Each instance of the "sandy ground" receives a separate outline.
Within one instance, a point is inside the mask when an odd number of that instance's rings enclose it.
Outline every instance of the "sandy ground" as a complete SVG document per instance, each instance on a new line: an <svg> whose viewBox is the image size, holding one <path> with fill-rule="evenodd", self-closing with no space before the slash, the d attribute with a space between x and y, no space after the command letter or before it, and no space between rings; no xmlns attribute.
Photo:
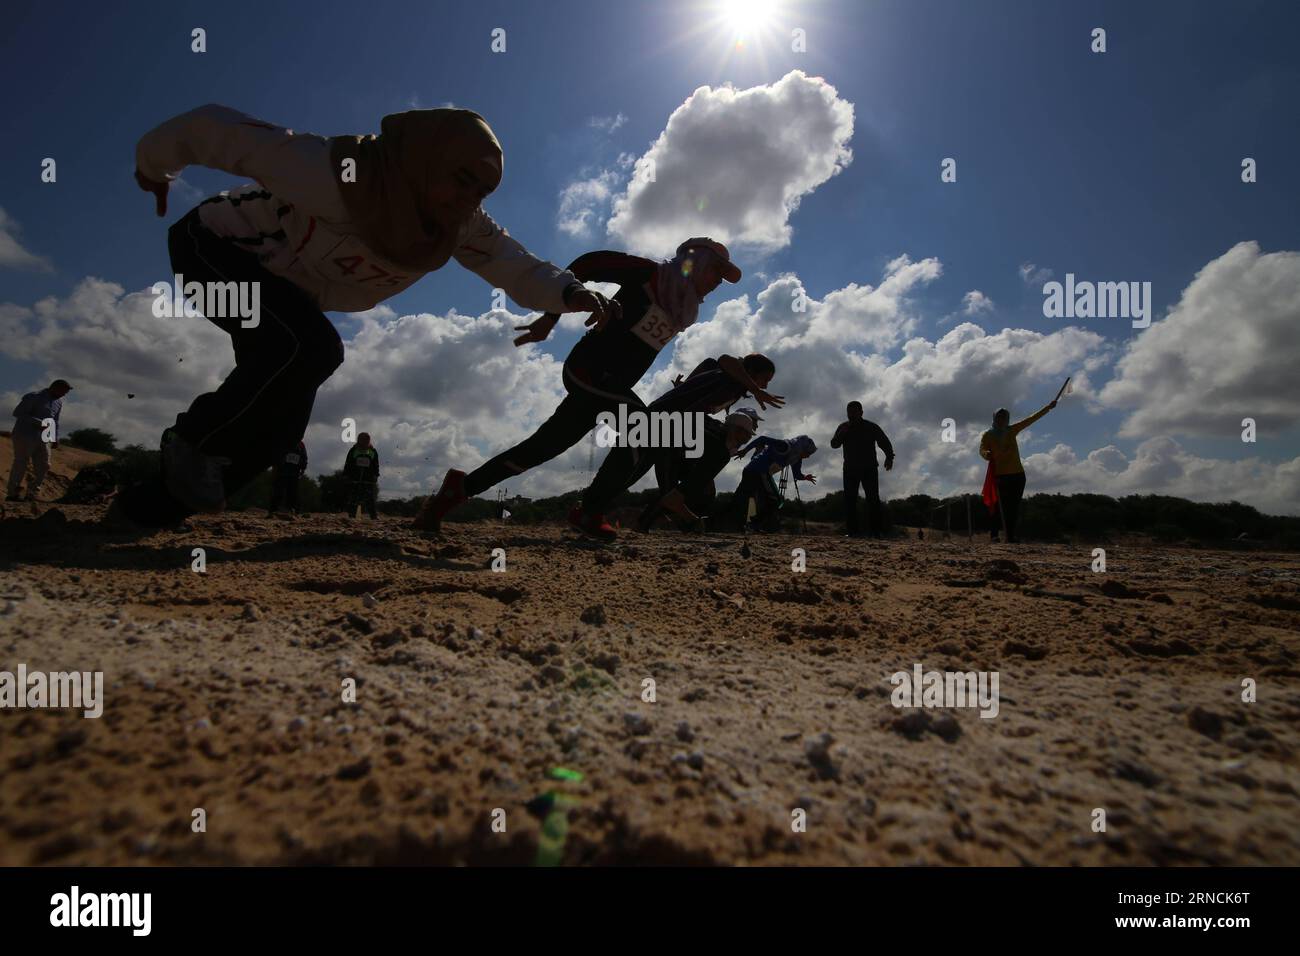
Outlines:
<svg viewBox="0 0 1300 956"><path fill-rule="evenodd" d="M834 864L1300 864L1300 668L1300 555L1112 547L1106 575L1092 573L1088 549L937 540L872 543L816 534L757 538L747 559L734 536L632 535L605 547L558 527L451 526L439 539L409 531L396 519L352 522L338 515L282 521L249 512L196 519L189 528L137 538L93 529L102 508L69 505L35 519L10 508L0 526L0 670L103 670L105 713L98 721L67 710L0 709L0 864L303 863L533 863L541 825L524 805L549 789L572 796L564 863ZM918 663L929 669L998 671L1001 713L984 720L973 710L896 710L888 675ZM547 780L556 765L582 772L582 782ZM791 572L793 547L807 549L807 572ZM206 548L206 574L190 570L194 547ZM1258 702L1240 701L1242 679L1257 682ZM358 682L356 704L341 700L345 677ZM1093 808L1107 811L1107 832L1092 832ZM794 808L806 810L806 832L791 831ZM496 547L505 549L506 571L489 570ZM191 829L193 809L206 811L206 833ZM641 699L646 678L655 681L655 702Z"/></svg>

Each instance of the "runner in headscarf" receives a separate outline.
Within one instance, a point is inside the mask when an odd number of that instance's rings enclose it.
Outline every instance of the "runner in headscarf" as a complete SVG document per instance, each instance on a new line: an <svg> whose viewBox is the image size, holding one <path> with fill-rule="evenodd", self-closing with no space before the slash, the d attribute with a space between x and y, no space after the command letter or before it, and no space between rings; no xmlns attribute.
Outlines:
<svg viewBox="0 0 1300 956"><path fill-rule="evenodd" d="M169 185L188 164L205 165L257 181L205 200L170 228L168 240L172 269L186 283L229 283L258 292L256 316L206 314L206 318L232 337L236 367L216 391L199 396L173 426L175 437L163 450L162 476L119 494L115 511L143 524L168 524L192 513L222 511L228 496L268 466L279 452L305 432L317 389L343 361L343 344L325 311L366 311L454 259L527 308L559 312L590 311L597 328L619 311L564 270L533 256L483 211L481 203L501 183L504 153L484 118L464 109L414 110L385 116L378 135L325 137L293 131L214 104L171 118L141 138L136 150L136 183L156 197L157 215L165 215Z"/></svg>
<svg viewBox="0 0 1300 956"><path fill-rule="evenodd" d="M759 436L735 454L739 458L752 451L757 451L743 469L741 482L734 494L732 508L744 523L750 497L755 498L756 512L750 526L751 530L768 532L778 530L779 526L777 512L781 504L780 495L772 476L789 467L796 482L805 480L816 485L816 476L802 474L801 462L817 451L814 441L808 435L802 435L786 440Z"/></svg>
<svg viewBox="0 0 1300 956"><path fill-rule="evenodd" d="M1017 532L1020 505L1026 484L1026 478L1019 454L1017 435L1057 406L1054 400L1038 412L1015 424L1010 424L1010 412L1004 408L998 409L993 420L993 427L982 434L980 448L981 457L989 461L989 473L995 484L996 492L994 496L997 507L1001 512L1009 543L1019 543ZM998 541L998 524L991 530L991 540ZM989 479L986 475L986 486Z"/></svg>
<svg viewBox="0 0 1300 956"><path fill-rule="evenodd" d="M567 394L555 412L530 437L467 474L457 469L449 470L437 494L427 498L412 526L435 532L449 510L501 482L555 458L584 438L596 425L597 415L626 406L629 412L646 410L646 406L632 390L670 340L695 322L701 301L724 280L737 283L742 275L723 244L705 237L682 242L672 260L659 262L618 252L603 251L584 254L570 265L570 271L583 281L614 283L621 287L612 301L622 305L622 316L590 331L573 347L563 366L563 381ZM519 330L527 332L515 340L516 345L546 340L559 317L550 312ZM569 516L582 531L607 537L614 532L602 515L578 512Z"/></svg>

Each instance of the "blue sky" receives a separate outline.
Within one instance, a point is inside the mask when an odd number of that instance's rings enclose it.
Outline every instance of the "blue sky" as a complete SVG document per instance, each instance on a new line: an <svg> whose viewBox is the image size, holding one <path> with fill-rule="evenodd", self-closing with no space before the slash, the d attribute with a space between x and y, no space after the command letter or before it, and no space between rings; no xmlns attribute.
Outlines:
<svg viewBox="0 0 1300 956"><path fill-rule="evenodd" d="M1300 85L1294 42L1300 17L1291 3L1081 3L935 0L777 3L767 30L735 48L736 27L719 18L720 2L313 3L308 18L297 4L232 5L135 3L127 14L84 3L60 14L41 4L13 3L0 54L12 147L0 154L7 229L45 267L0 267L0 302L28 308L49 295L64 301L88 275L137 291L169 275L164 228L200 198L240 181L220 172L191 168L163 221L132 181L134 142L154 124L202 103L218 102L290 127L326 135L375 131L384 113L451 102L478 110L491 121L506 151L506 177L486 209L534 252L562 264L587 249L620 245L609 233L573 236L556 227L559 195L593 170L616 168L619 154L642 156L697 87L750 89L777 83L794 69L825 81L853 109L852 162L801 197L788 219L792 240L779 249L733 245L747 278L727 294L754 297L779 275L794 275L814 300L852 283L876 285L897 256L940 261L943 273L908 290L905 310L915 323L877 354L892 363L912 335L934 342L960 322L963 295L979 289L995 305L968 318L990 334L1009 327L1049 335L1068 323L1042 317L1042 293L1019 274L1025 263L1086 279L1151 281L1157 319L1176 304L1197 273L1244 240L1258 243L1260 255L1295 251L1300 202L1293 163L1300 152L1294 109ZM1231 428L1168 430L1183 450L1209 460L1284 464L1300 455L1293 391L1266 417L1268 441L1244 447ZM386 303L396 315L487 312L490 289L454 264ZM1048 436L1083 455L1112 444L1129 456L1151 434L1120 435L1132 407L1080 406L1054 416ZM1044 384L1016 382L953 416L981 428L997 403L1026 407L1051 397ZM60 366L0 347L0 392L20 393ZM1117 350L1089 379L1098 390L1138 334L1125 320L1076 322ZM47 155L59 159L59 183L39 183L39 161ZM561 359L577 334L570 329L542 349ZM207 29L208 53L190 53L189 29ZM1240 182L1241 157L1257 158L1259 182ZM939 162L955 157L959 181L940 183ZM507 53L489 52L492 28L507 29ZM1106 28L1108 52L1091 53L1088 33ZM791 52L789 30L807 30L807 52ZM1222 497L1240 496L1232 485L1257 472L1232 471ZM790 407L790 426L823 425ZM620 116L626 119L607 133L591 120ZM1202 316L1186 334L1203 336L1214 325ZM429 354L430 373L437 374L451 356ZM347 339L361 322L335 315ZM1223 336L1253 334L1226 323ZM428 480L413 462L408 481ZM1278 314L1300 313L1287 297ZM1285 497L1260 502L1293 510ZM840 409L819 409L830 424Z"/></svg>

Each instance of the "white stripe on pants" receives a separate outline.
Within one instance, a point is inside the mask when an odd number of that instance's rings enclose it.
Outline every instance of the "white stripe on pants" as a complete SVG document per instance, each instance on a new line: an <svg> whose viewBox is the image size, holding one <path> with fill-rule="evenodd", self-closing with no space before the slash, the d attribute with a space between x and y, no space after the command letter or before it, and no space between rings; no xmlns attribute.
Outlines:
<svg viewBox="0 0 1300 956"><path fill-rule="evenodd" d="M9 478L7 492L8 496L16 496L28 467L29 461L32 465L33 475L28 487L28 495L35 497L47 473L50 460L50 446L38 437L32 437L23 435L15 431L12 436L14 459Z"/></svg>

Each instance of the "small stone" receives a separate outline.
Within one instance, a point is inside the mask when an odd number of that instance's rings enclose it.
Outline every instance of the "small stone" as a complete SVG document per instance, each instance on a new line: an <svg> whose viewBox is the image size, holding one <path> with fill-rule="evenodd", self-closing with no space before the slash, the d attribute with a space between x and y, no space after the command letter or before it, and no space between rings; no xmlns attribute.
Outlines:
<svg viewBox="0 0 1300 956"><path fill-rule="evenodd" d="M693 742L695 735L688 722L684 721L680 721L676 727L675 733L678 740L687 743Z"/></svg>
<svg viewBox="0 0 1300 956"><path fill-rule="evenodd" d="M307 725L307 720L301 716L296 716L288 723L287 728L290 731L299 731L304 729Z"/></svg>
<svg viewBox="0 0 1300 956"><path fill-rule="evenodd" d="M649 720L641 714L634 711L628 711L623 714L623 720L625 728L632 736L643 736L649 734L651 729L651 724Z"/></svg>
<svg viewBox="0 0 1300 956"><path fill-rule="evenodd" d="M371 763L368 756L353 764L343 766L338 769L335 775L337 779L344 780L353 780L360 779L368 775L371 770Z"/></svg>
<svg viewBox="0 0 1300 956"><path fill-rule="evenodd" d="M1188 715L1189 726L1194 730L1217 741L1221 736L1223 731L1223 721L1220 715L1197 706Z"/></svg>
<svg viewBox="0 0 1300 956"><path fill-rule="evenodd" d="M345 616L346 620L350 626L364 634L370 634L374 629L373 624L366 618L353 612L347 612Z"/></svg>
<svg viewBox="0 0 1300 956"><path fill-rule="evenodd" d="M582 622L595 626L604 626L607 622L607 617L603 604L598 604L589 607L584 610L580 618Z"/></svg>
<svg viewBox="0 0 1300 956"><path fill-rule="evenodd" d="M367 608L372 608L376 606L378 602L376 598L371 593L367 592L362 595L362 605Z"/></svg>
<svg viewBox="0 0 1300 956"><path fill-rule="evenodd" d="M247 621L260 621L263 617L262 613L255 603L246 603L243 609L242 618Z"/></svg>
<svg viewBox="0 0 1300 956"><path fill-rule="evenodd" d="M687 758L687 764L694 769L701 770L704 764L704 755L698 751L692 751Z"/></svg>
<svg viewBox="0 0 1300 956"><path fill-rule="evenodd" d="M929 729L950 744L958 739L962 733L960 725L956 719L950 714L942 714L933 721Z"/></svg>
<svg viewBox="0 0 1300 956"><path fill-rule="evenodd" d="M928 713L920 710L914 710L906 714L895 717L891 723L891 729L913 740L919 739L930 726L933 720Z"/></svg>

